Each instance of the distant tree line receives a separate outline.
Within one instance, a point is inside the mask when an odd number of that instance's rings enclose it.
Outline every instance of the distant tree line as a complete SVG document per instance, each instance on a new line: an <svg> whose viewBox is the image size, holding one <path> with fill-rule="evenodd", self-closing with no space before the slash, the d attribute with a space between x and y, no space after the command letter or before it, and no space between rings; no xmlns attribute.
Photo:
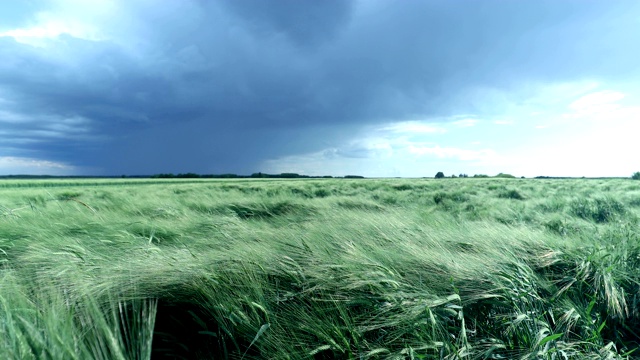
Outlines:
<svg viewBox="0 0 640 360"><path fill-rule="evenodd" d="M458 175L452 174L451 176L447 176L442 172L437 172L435 176L436 179L447 178L445 177L456 178L469 178L470 176L467 174L462 173ZM498 178L514 178L516 177L510 174L500 173L493 177ZM476 174L472 176L474 178L489 178L490 176L483 174Z"/></svg>
<svg viewBox="0 0 640 360"><path fill-rule="evenodd" d="M322 176L312 176L293 173L270 174L259 172L249 175L229 174L207 174L185 173L176 174L170 173L162 173L151 176L153 178L285 178L290 179L295 178L335 178L332 176L328 175ZM364 176L354 175L348 175L343 178L364 178Z"/></svg>
<svg viewBox="0 0 640 360"><path fill-rule="evenodd" d="M220 174L199 174L190 172L188 173L180 173L176 174L170 173L161 173L153 175L132 175L110 176L76 176L78 175L66 176L38 175L0 175L0 179L81 179L114 178L118 177L127 178L167 178L171 179L176 178L271 178L331 178L362 179L366 177L358 175L347 175L343 177L336 177L328 175L322 176L312 176L293 173L269 174L260 172L249 175L242 175L230 173ZM451 178L490 178L491 176L484 174L476 174L472 176L462 173L458 175L453 174L447 177L443 172L437 172L434 178L438 179L450 177ZM575 177L536 176L535 179L570 179ZM517 178L510 174L500 173L492 177L499 178ZM640 172L635 172L630 179L640 180ZM603 179L608 177L602 177Z"/></svg>
<svg viewBox="0 0 640 360"><path fill-rule="evenodd" d="M200 178L204 176L194 173L182 173L178 174L168 173L162 173L160 174L156 174L151 177L154 178Z"/></svg>
<svg viewBox="0 0 640 360"><path fill-rule="evenodd" d="M571 179L576 177L564 177L542 176L536 176L535 179ZM492 177L497 178L515 178L517 177L510 174L500 173ZM437 172L435 176L436 179L446 178L447 176L442 172ZM454 178L465 178L470 177L466 174L461 174L457 176L454 174L449 177ZM631 179L640 180L640 172L635 172L631 177ZM482 174L473 175L473 178L489 178L490 176ZM521 178L525 178L523 175ZM584 176L580 178L585 178ZM607 177L602 177L605 178Z"/></svg>

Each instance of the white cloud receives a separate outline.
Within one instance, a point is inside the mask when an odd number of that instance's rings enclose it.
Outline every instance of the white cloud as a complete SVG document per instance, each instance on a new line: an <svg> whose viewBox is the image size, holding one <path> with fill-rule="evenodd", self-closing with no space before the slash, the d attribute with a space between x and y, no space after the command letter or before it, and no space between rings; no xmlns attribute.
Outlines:
<svg viewBox="0 0 640 360"><path fill-rule="evenodd" d="M20 114L13 112L0 109L0 123L17 124L23 124L27 122L30 122L30 119L21 114Z"/></svg>
<svg viewBox="0 0 640 360"><path fill-rule="evenodd" d="M587 94L570 103L567 107L570 111L561 114L560 119L569 122L578 121L581 126L590 126L592 132L601 134L605 130L613 126L624 126L631 132L636 133L637 121L640 117L640 106L633 104L634 98L628 94L618 91L606 90Z"/></svg>
<svg viewBox="0 0 640 360"><path fill-rule="evenodd" d="M450 147L444 147L436 146L432 147L411 145L407 148L409 153L421 156L430 155L440 158L450 158L465 161L490 160L496 156L496 152L490 149L476 150L472 150Z"/></svg>
<svg viewBox="0 0 640 360"><path fill-rule="evenodd" d="M269 169L278 170L299 169L308 174L327 174L339 175L345 172L368 176L433 176L432 172L497 174L503 172L521 176L627 176L640 169L640 158L629 156L635 152L640 106L633 105L632 93L613 91L594 91L595 83L579 83L548 87L551 93L536 95L534 107L506 107L491 114L493 126L478 126L471 131L455 131L457 126L482 124L482 117L472 115L399 123L354 135L357 141L322 152L273 159L265 163ZM567 90L561 101L554 97L561 90ZM536 107L544 109L544 113L533 111ZM567 108L575 116L567 118ZM362 157L348 156L361 153Z"/></svg>
<svg viewBox="0 0 640 360"><path fill-rule="evenodd" d="M75 168L66 164L39 159L20 157L0 156L0 173L5 174L22 174L45 175L67 175L73 173L74 169Z"/></svg>
<svg viewBox="0 0 640 360"><path fill-rule="evenodd" d="M281 157L276 159L267 160L261 165L260 170L266 173L294 173L310 175L332 175L336 176L353 175L378 176L389 176L381 168L388 166L388 162L381 162L376 159L367 157L359 158L344 155L344 151L334 148L330 148L320 151L311 153Z"/></svg>
<svg viewBox="0 0 640 360"><path fill-rule="evenodd" d="M625 94L617 91L598 91L600 92L595 92L585 95L574 101L567 107L575 112L572 114L567 114L571 117L582 117L614 112L621 108L621 105L617 103L625 97Z"/></svg>
<svg viewBox="0 0 640 360"><path fill-rule="evenodd" d="M109 39L108 31L103 25L114 19L123 18L121 9L123 2L108 0L93 0L89 1L79 0L50 0L45 8L33 15L31 19L22 26L0 32L0 37L12 37L18 42L38 47L47 47L56 45L54 41L61 35L67 34L76 38L94 41Z"/></svg>
<svg viewBox="0 0 640 360"><path fill-rule="evenodd" d="M448 131L441 127L437 127L429 124L417 121L408 121L404 122L401 122L388 125L379 129L381 131L387 131L395 133L406 133L410 134L415 133L423 134L438 133L445 133Z"/></svg>
<svg viewBox="0 0 640 360"><path fill-rule="evenodd" d="M47 19L43 19L43 21L34 26L8 30L0 33L0 37L12 37L18 42L38 47L44 47L52 44L50 40L54 40L61 35L66 34L70 35L74 37L89 40L101 40L102 38L97 30L89 24L76 21L71 21Z"/></svg>
<svg viewBox="0 0 640 360"><path fill-rule="evenodd" d="M334 175L339 176L352 174L370 177L389 177L394 176L415 177L432 176L438 171L449 173L472 172L486 172L483 167L497 165L502 161L495 151L487 149L477 151L451 147L427 146L417 144L400 148L395 147L392 153L387 153L384 157L372 152L369 157L359 158L344 156L342 150L334 148L312 153L289 156L269 160L264 162L260 168L264 173L280 173L291 172L312 175Z"/></svg>
<svg viewBox="0 0 640 360"><path fill-rule="evenodd" d="M457 127L463 128L476 126L475 125L479 122L477 119L464 119L463 120L453 121L455 122L451 123Z"/></svg>
<svg viewBox="0 0 640 360"><path fill-rule="evenodd" d="M273 173L294 172L303 174L320 175L326 174L337 175L347 175L343 172L368 176L428 176L435 166L449 172L457 172L475 168L482 164L490 164L499 160L497 153L493 150L487 149L474 150L452 147L443 147L418 141L412 141L405 138L396 138L386 142L371 138L358 141L341 147L331 148L316 152L283 157L266 161L262 165L261 170L267 173ZM450 163L461 162L455 166Z"/></svg>

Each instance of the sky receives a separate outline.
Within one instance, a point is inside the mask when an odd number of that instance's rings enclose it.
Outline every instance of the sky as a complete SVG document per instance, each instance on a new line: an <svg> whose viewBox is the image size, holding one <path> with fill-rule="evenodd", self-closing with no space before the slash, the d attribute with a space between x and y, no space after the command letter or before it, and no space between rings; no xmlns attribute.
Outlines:
<svg viewBox="0 0 640 360"><path fill-rule="evenodd" d="M636 0L403 0L214 0L22 0L0 2L0 174L101 175L145 175L161 173L239 174L292 172L309 175L361 175L371 177L430 177L441 171L447 175L508 173L518 176L629 176L640 169L640 2Z"/></svg>

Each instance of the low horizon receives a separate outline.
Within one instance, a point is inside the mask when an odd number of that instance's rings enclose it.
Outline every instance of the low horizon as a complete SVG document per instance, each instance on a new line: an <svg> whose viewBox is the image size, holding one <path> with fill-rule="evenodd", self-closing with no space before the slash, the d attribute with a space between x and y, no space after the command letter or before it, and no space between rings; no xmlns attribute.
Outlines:
<svg viewBox="0 0 640 360"><path fill-rule="evenodd" d="M323 174L271 173L254 172L250 174L222 173L220 174L202 174L189 172L189 173L130 174L112 175L62 175L40 174L6 174L0 175L0 179L13 178L48 178L52 179L61 178L103 178L107 179L130 178L177 179L191 179L195 178L206 179L231 179L236 178L240 179L253 178L275 178L288 179L299 178L303 179L342 178L385 179L449 179L453 178L474 179L498 178L507 179L598 179L636 179L638 172L634 173L629 176L564 176L542 175L533 176L529 177L504 173L499 173L494 175L486 174L443 174L443 177L438 177L437 173L431 177L427 175L410 177L396 176L375 176L371 177L355 174L338 175L332 174Z"/></svg>
<svg viewBox="0 0 640 360"><path fill-rule="evenodd" d="M633 29L639 29L640 2L629 0L610 2L569 0L477 1L408 1L400 3L378 0L279 1L266 3L258 0L152 2L144 0L87 2L74 0L36 0L0 3L0 152L0 175L103 176L194 172L202 174L250 173L354 174L372 178L408 178L433 177L438 170L450 175L507 173L527 177L627 177L640 170L640 159L636 154L640 97L640 68L635 60L640 53Z"/></svg>

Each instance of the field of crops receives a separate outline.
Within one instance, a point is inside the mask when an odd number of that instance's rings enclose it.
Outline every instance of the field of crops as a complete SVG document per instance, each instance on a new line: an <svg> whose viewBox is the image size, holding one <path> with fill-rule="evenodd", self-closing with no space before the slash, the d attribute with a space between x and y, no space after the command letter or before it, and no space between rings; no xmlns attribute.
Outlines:
<svg viewBox="0 0 640 360"><path fill-rule="evenodd" d="M0 359L212 359L591 359L640 358L640 272L640 181L617 179L598 180L484 179L379 179L130 181L132 180L92 180L0 181Z"/></svg>

